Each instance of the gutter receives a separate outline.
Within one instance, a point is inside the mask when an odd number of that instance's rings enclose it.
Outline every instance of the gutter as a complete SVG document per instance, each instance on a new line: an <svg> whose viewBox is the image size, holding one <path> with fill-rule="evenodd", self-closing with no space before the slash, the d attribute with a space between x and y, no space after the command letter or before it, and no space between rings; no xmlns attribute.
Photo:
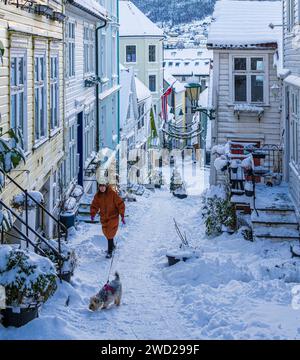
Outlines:
<svg viewBox="0 0 300 360"><path fill-rule="evenodd" d="M105 15L101 15L82 5L77 2L75 1L77 0L67 0L68 3L77 8L83 11L96 18L100 20L107 21L107 19Z"/></svg>

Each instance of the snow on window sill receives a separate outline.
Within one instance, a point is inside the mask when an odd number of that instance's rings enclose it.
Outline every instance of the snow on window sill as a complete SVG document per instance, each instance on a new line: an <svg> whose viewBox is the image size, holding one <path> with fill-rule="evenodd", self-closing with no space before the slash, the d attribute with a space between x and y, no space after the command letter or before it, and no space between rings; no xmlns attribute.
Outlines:
<svg viewBox="0 0 300 360"><path fill-rule="evenodd" d="M35 150L36 150L47 142L49 139L50 138L46 137L44 138L39 140L35 142L35 143L32 149Z"/></svg>
<svg viewBox="0 0 300 360"><path fill-rule="evenodd" d="M52 138L62 130L62 127L58 127L53 129L52 129L50 133L50 138Z"/></svg>

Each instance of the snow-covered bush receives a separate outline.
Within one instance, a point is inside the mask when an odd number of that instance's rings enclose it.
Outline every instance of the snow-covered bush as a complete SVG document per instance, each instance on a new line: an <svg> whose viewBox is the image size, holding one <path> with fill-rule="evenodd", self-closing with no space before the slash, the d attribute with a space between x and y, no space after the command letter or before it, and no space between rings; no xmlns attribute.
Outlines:
<svg viewBox="0 0 300 360"><path fill-rule="evenodd" d="M53 295L57 287L56 280L57 278L55 268L52 262L48 259L31 252L18 249L17 251L7 244L0 247L0 285L5 287L6 295L6 306L20 307L27 306L33 303L44 303L49 297Z"/></svg>
<svg viewBox="0 0 300 360"><path fill-rule="evenodd" d="M27 197L27 206L29 210L34 209L37 204L35 203L42 204L44 203L44 199L43 194L37 191L31 191L27 193L36 200L34 201L29 197ZM23 211L25 208L25 194L22 193L20 194L15 195L11 201L11 206L14 208L18 209L19 211Z"/></svg>
<svg viewBox="0 0 300 360"><path fill-rule="evenodd" d="M4 231L8 231L12 228L14 220L13 217L12 213L8 210L6 209L2 209L4 210L0 210L0 229L2 229L2 226Z"/></svg>
<svg viewBox="0 0 300 360"><path fill-rule="evenodd" d="M10 171L18 166L23 160L24 164L26 160L23 148L23 144L22 135L20 131L15 132L12 128L7 132L8 138L0 137L0 168L6 173L10 172Z"/></svg>
<svg viewBox="0 0 300 360"><path fill-rule="evenodd" d="M173 171L170 181L170 191L175 191L175 190L183 187L183 181L179 172L176 168Z"/></svg>
<svg viewBox="0 0 300 360"><path fill-rule="evenodd" d="M62 267L62 272L70 272L72 275L77 265L77 257L75 252L69 245L64 242L61 242L61 254L64 258L65 260ZM59 265L55 254L49 247L44 244L40 244L40 246L43 250L49 259L50 259L56 266L58 270L58 265ZM58 251L58 245L57 241L53 240L48 240L48 242L52 247Z"/></svg>
<svg viewBox="0 0 300 360"><path fill-rule="evenodd" d="M210 236L211 235L216 235L221 233L223 228L227 228L235 231L237 221L235 208L230 199L229 194L224 186L218 185L220 186L213 186L202 194L202 215L206 228L206 234Z"/></svg>

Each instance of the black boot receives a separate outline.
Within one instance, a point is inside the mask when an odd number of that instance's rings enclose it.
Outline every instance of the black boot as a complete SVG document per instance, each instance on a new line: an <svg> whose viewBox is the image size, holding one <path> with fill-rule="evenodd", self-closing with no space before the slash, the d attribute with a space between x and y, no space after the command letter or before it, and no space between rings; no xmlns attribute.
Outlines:
<svg viewBox="0 0 300 360"><path fill-rule="evenodd" d="M108 245L107 258L111 258L112 257L112 253L115 248L114 241L114 239L108 239Z"/></svg>

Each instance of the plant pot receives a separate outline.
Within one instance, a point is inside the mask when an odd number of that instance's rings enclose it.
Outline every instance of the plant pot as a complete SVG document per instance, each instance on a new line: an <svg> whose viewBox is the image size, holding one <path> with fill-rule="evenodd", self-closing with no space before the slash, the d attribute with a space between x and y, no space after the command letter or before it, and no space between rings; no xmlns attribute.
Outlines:
<svg viewBox="0 0 300 360"><path fill-rule="evenodd" d="M178 258L174 256L166 255L168 259L168 265L171 266L172 266L181 261L185 261L184 262L188 260L188 258L187 257L179 258Z"/></svg>
<svg viewBox="0 0 300 360"><path fill-rule="evenodd" d="M66 227L68 229L75 226L76 213L75 212L73 213L65 213L60 215L60 220Z"/></svg>
<svg viewBox="0 0 300 360"><path fill-rule="evenodd" d="M187 198L188 195L186 194L177 194L173 192L173 196L174 196L180 199L184 199Z"/></svg>
<svg viewBox="0 0 300 360"><path fill-rule="evenodd" d="M248 197L253 197L254 193L254 191L249 190L245 190L245 195Z"/></svg>
<svg viewBox="0 0 300 360"><path fill-rule="evenodd" d="M39 306L35 305L37 306L33 306L26 308L21 308L20 307L19 312L15 312L14 308L9 307L5 308L7 309L1 310L1 315L3 316L2 323L4 327L8 327L11 326L19 328L20 327L25 325L29 322L37 318L38 318L38 312Z"/></svg>

